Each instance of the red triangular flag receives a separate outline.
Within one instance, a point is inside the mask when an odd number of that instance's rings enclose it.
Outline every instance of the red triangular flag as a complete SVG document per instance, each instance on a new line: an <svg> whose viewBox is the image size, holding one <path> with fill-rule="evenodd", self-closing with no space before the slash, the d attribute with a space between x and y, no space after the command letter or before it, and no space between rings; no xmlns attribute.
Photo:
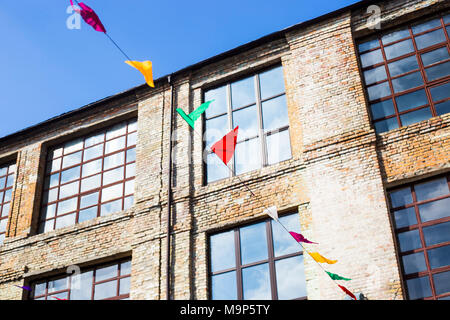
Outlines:
<svg viewBox="0 0 450 320"><path fill-rule="evenodd" d="M212 151L226 164L227 164L233 155L236 147L238 130L238 125L236 128L227 134L220 140L214 144L211 148Z"/></svg>
<svg viewBox="0 0 450 320"><path fill-rule="evenodd" d="M357 298L351 293L353 292L351 292L343 286L339 285L338 285L344 292L355 300L357 300Z"/></svg>

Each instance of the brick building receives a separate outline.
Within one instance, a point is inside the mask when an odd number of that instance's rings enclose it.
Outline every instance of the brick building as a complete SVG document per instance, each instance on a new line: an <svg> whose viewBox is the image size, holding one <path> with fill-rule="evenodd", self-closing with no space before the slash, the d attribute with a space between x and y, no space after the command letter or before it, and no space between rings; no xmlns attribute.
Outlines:
<svg viewBox="0 0 450 320"><path fill-rule="evenodd" d="M325 267L330 271L353 279L345 284L351 291L363 293L368 299L450 299L450 99L450 2L443 0L360 1L361 2L264 37L156 80L154 89L143 85L104 99L0 139L0 299L123 299L295 299L345 299L345 294L336 287L308 255L298 251L298 246L263 212L265 207L276 206L283 222L320 245L309 245L325 256L340 262ZM228 171L209 151L209 146L238 124L240 128L239 141ZM209 99L216 99L192 131L173 110L178 107L190 112ZM15 287L32 286L32 293Z"/></svg>

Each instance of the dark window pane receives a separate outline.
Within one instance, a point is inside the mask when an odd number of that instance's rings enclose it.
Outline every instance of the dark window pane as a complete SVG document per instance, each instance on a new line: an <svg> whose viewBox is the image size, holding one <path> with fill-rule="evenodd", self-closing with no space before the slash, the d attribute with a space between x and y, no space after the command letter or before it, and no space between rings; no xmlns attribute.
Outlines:
<svg viewBox="0 0 450 320"><path fill-rule="evenodd" d="M237 294L236 275L235 271L217 275L212 277L212 300L237 300Z"/></svg>
<svg viewBox="0 0 450 320"><path fill-rule="evenodd" d="M405 114L400 116L401 121L403 126L407 126L430 118L432 117L432 115L429 107L422 109Z"/></svg>
<svg viewBox="0 0 450 320"><path fill-rule="evenodd" d="M419 209L420 215L422 222L425 222L446 217L450 216L450 198L446 198L441 200L440 200L421 205L419 205Z"/></svg>
<svg viewBox="0 0 450 320"><path fill-rule="evenodd" d="M412 198L411 190L408 186L408 188L404 188L390 192L391 203L392 203L393 208L394 208L406 205L412 203L413 199Z"/></svg>
<svg viewBox="0 0 450 320"><path fill-rule="evenodd" d="M399 228L417 224L417 220L414 207L404 209L400 210L394 212L394 217L397 230Z"/></svg>
<svg viewBox="0 0 450 320"><path fill-rule="evenodd" d="M375 100L386 96L391 95L391 92L388 81L380 84L372 86L367 88L369 99L370 100Z"/></svg>
<svg viewBox="0 0 450 320"><path fill-rule="evenodd" d="M438 43L445 42L446 40L444 32L441 28L437 30L433 31L420 36L415 37L416 45L419 50L430 46Z"/></svg>
<svg viewBox="0 0 450 320"><path fill-rule="evenodd" d="M400 92L416 87L423 85L423 81L420 72L416 72L393 80L392 81L394 92Z"/></svg>
<svg viewBox="0 0 450 320"><path fill-rule="evenodd" d="M444 272L436 274L433 277L436 294L438 295L450 292L450 271L446 271L448 272ZM450 299L450 296L445 298L441 298L440 300L446 299Z"/></svg>
<svg viewBox="0 0 450 320"><path fill-rule="evenodd" d="M424 89L420 89L422 90L414 91L414 92L403 95L396 98L397 105L399 112L406 111L406 110L425 105L429 102L428 101L427 96Z"/></svg>
<svg viewBox="0 0 450 320"><path fill-rule="evenodd" d="M243 296L244 300L267 300L271 299L270 281L269 274L269 268L267 263L265 264L259 265L252 267L246 268L242 270L243 292Z"/></svg>
<svg viewBox="0 0 450 320"><path fill-rule="evenodd" d="M358 47L359 52L363 52L368 50L377 48L381 45L380 44L378 39L375 39L359 44Z"/></svg>
<svg viewBox="0 0 450 320"><path fill-rule="evenodd" d="M235 172L237 175L255 170L260 168L261 164L259 138L255 138L257 139L252 139L244 142L238 143L235 150Z"/></svg>
<svg viewBox="0 0 450 320"><path fill-rule="evenodd" d="M255 103L255 94L254 81L254 77L250 77L236 82L231 83L231 88L232 108L235 109L250 104Z"/></svg>
<svg viewBox="0 0 450 320"><path fill-rule="evenodd" d="M423 232L425 240L426 245L429 246L445 242L450 241L450 222L444 222L446 223L441 223L439 224L426 227L423 228Z"/></svg>
<svg viewBox="0 0 450 320"><path fill-rule="evenodd" d="M424 271L427 269L424 254L423 252L418 252L416 253L410 254L402 257L403 265L405 274L417 273L418 272Z"/></svg>
<svg viewBox="0 0 450 320"><path fill-rule="evenodd" d="M219 114L222 114L227 112L227 86L223 86L218 88L205 92L205 102L208 101L215 99L214 100L205 112L206 117L209 118Z"/></svg>
<svg viewBox="0 0 450 320"><path fill-rule="evenodd" d="M444 177L423 183L417 184L414 186L416 194L417 201L421 201L430 199L450 194L449 193L449 189L447 179Z"/></svg>
<svg viewBox="0 0 450 320"><path fill-rule="evenodd" d="M278 133L273 133L267 136L266 137L266 146L267 150L268 164L271 165L291 158L291 150L290 141L289 130L284 130Z"/></svg>
<svg viewBox="0 0 450 320"><path fill-rule="evenodd" d="M207 181L208 183L229 177L230 170L227 167L218 156L214 153L211 153L207 155Z"/></svg>
<svg viewBox="0 0 450 320"><path fill-rule="evenodd" d="M225 135L229 132L228 118L227 115L225 115L209 120L206 121L206 147L208 148L218 141Z"/></svg>
<svg viewBox="0 0 450 320"><path fill-rule="evenodd" d="M361 63L363 68L366 67L379 63L383 61L383 57L380 49L374 51L363 54L360 56L361 60Z"/></svg>
<svg viewBox="0 0 450 320"><path fill-rule="evenodd" d="M286 96L284 95L274 99L272 99L262 103L262 108L263 126L265 132L283 127L289 125L288 113L287 109Z"/></svg>
<svg viewBox="0 0 450 320"><path fill-rule="evenodd" d="M364 72L364 77L366 85L369 85L386 79L387 77L385 66L384 65L379 67L365 71Z"/></svg>
<svg viewBox="0 0 450 320"><path fill-rule="evenodd" d="M404 41L385 47L385 51L386 57L388 60L410 53L414 51L414 48L411 39L409 39Z"/></svg>
<svg viewBox="0 0 450 320"><path fill-rule="evenodd" d="M431 64L445 60L449 58L450 58L447 47L443 47L436 50L422 54L421 56L424 66L427 66Z"/></svg>
<svg viewBox="0 0 450 320"><path fill-rule="evenodd" d="M214 235L210 237L211 263L211 271L214 272L224 270L235 267L236 263L235 254L234 235L234 231L232 230L230 231L221 233Z"/></svg>
<svg viewBox="0 0 450 320"><path fill-rule="evenodd" d="M265 99L270 97L284 92L285 90L283 72L283 70L281 66L262 73L259 76L260 81L261 99Z"/></svg>
<svg viewBox="0 0 450 320"><path fill-rule="evenodd" d="M450 14L443 17L443 19L445 24L449 24L450 22Z"/></svg>
<svg viewBox="0 0 450 320"><path fill-rule="evenodd" d="M256 105L238 110L233 112L233 128L239 125L238 136L238 141L244 140L246 138L254 137L258 135L258 119Z"/></svg>
<svg viewBox="0 0 450 320"><path fill-rule="evenodd" d="M433 269L441 267L445 267L450 265L450 245L445 246L437 248L430 250L428 250L428 254L430 266Z"/></svg>
<svg viewBox="0 0 450 320"><path fill-rule="evenodd" d="M429 279L428 277L421 277L423 278L418 278L407 280L406 282L408 290L409 299L413 300L428 297L432 295L431 290Z"/></svg>
<svg viewBox="0 0 450 320"><path fill-rule="evenodd" d="M419 233L419 230L410 230L412 231L403 232L398 234L398 236L400 247L400 251L404 252L416 249L423 247L422 246Z"/></svg>
<svg viewBox="0 0 450 320"><path fill-rule="evenodd" d="M440 20L438 19L434 19L424 23L418 24L414 26L412 26L412 30L414 34L416 34L427 31L428 30L433 29L441 25Z"/></svg>
<svg viewBox="0 0 450 320"><path fill-rule="evenodd" d="M396 117L388 119L380 121L379 121L374 124L376 132L379 134L385 132L398 128L398 122Z"/></svg>
<svg viewBox="0 0 450 320"><path fill-rule="evenodd" d="M450 75L450 61L445 63L444 63L425 69L428 81L432 81Z"/></svg>
<svg viewBox="0 0 450 320"><path fill-rule="evenodd" d="M273 238L274 256L277 257L301 251L301 248L293 237L285 231L283 227L281 227L279 223L272 220L271 222ZM289 230L297 233L301 233L300 226L299 218L298 214L294 214L286 216L279 218L281 223Z"/></svg>
<svg viewBox="0 0 450 320"><path fill-rule="evenodd" d="M283 300L293 299L307 296L306 295L306 283L305 279L304 272L303 256L296 256L291 258L280 260L275 262L276 276L277 285L278 299Z"/></svg>
<svg viewBox="0 0 450 320"><path fill-rule="evenodd" d="M240 228L241 255L241 262L243 265L263 260L268 258L268 253L266 233L266 222L260 223Z"/></svg>
<svg viewBox="0 0 450 320"><path fill-rule="evenodd" d="M416 56L412 56L405 58L388 64L389 72L392 78L393 77L394 77L413 70L419 69L419 66L417 62Z"/></svg>
<svg viewBox="0 0 450 320"><path fill-rule="evenodd" d="M431 88L430 91L433 101L439 101L447 98L450 97L450 82L442 85Z"/></svg>
<svg viewBox="0 0 450 320"><path fill-rule="evenodd" d="M400 30L384 35L381 39L384 45L385 45L398 40L410 37L410 34L408 29L402 29L404 30Z"/></svg>
<svg viewBox="0 0 450 320"><path fill-rule="evenodd" d="M393 99L390 99L374 104L371 105L371 110L373 118L376 119L383 118L387 116L393 115L395 112L394 106L392 100Z"/></svg>
<svg viewBox="0 0 450 320"><path fill-rule="evenodd" d="M443 115L450 112L450 100L447 100L447 101L437 104L435 104L436 112L438 116Z"/></svg>

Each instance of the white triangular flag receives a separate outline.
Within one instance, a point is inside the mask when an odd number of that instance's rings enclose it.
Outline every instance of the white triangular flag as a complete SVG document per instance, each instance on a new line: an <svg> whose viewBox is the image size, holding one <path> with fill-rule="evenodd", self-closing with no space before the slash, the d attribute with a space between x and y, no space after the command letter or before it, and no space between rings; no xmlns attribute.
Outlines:
<svg viewBox="0 0 450 320"><path fill-rule="evenodd" d="M273 219L277 221L278 221L278 214L276 206L272 206L272 207L267 208L269 209L264 210L264 213L266 213Z"/></svg>

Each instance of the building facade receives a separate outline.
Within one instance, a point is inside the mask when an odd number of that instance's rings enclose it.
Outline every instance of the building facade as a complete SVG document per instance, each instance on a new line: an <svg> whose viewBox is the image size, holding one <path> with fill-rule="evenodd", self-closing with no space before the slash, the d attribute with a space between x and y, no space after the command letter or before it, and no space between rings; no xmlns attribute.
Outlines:
<svg viewBox="0 0 450 320"><path fill-rule="evenodd" d="M364 1L270 35L156 80L154 90L144 85L94 103L0 139L0 300L41 299L342 299L346 297L325 274L263 211L275 205L284 224L320 244L308 246L339 263L327 266L327 270L351 278L345 287L370 299L450 299L450 2L443 0L396 0L392 1ZM209 150L209 146L238 124L240 128L235 155L227 169ZM192 130L173 110L179 106L188 113L212 98L214 102ZM31 292L16 286L31 286Z"/></svg>

